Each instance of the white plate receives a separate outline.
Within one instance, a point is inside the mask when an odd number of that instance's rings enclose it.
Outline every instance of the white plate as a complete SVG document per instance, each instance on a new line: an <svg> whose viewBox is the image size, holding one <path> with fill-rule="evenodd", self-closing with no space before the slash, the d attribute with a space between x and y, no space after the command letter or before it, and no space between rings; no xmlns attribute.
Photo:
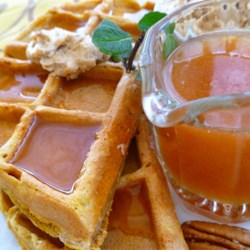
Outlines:
<svg viewBox="0 0 250 250"><path fill-rule="evenodd" d="M0 250L21 250L21 248L17 242L14 236L11 231L10 231L8 227L5 219L3 215L0 212Z"/></svg>

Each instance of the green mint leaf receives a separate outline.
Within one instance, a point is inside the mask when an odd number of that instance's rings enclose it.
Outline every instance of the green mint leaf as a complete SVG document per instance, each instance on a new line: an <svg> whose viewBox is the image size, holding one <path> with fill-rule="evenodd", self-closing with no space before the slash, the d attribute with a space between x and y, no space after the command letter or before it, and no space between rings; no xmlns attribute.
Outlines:
<svg viewBox="0 0 250 250"><path fill-rule="evenodd" d="M177 48L178 44L177 40L176 39L173 34L168 34L167 33L166 38L163 45L163 58L166 60L173 51Z"/></svg>
<svg viewBox="0 0 250 250"><path fill-rule="evenodd" d="M167 26L166 27L164 30L164 32L167 34L165 35L169 34L173 34L175 27L175 23L171 23Z"/></svg>
<svg viewBox="0 0 250 250"><path fill-rule="evenodd" d="M107 20L103 20L95 30L93 33L92 37L92 41L97 48L102 52L106 54L110 55L115 58L127 58L131 52L132 50L132 38L129 33L126 32L120 29L121 28L111 21Z"/></svg>
<svg viewBox="0 0 250 250"><path fill-rule="evenodd" d="M150 12L144 15L144 17L139 21L138 25L138 29L142 31L146 31L157 22L162 19L162 18L166 16L166 13L164 13L153 11L155 12Z"/></svg>

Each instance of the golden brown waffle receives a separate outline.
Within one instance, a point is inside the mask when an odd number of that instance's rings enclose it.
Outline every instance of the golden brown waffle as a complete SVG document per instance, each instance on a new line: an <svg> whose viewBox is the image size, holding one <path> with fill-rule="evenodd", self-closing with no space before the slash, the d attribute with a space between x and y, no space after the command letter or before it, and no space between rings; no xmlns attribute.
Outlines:
<svg viewBox="0 0 250 250"><path fill-rule="evenodd" d="M59 237L66 244L78 248L87 248L97 243L95 238L103 227L102 222L109 210L115 186L126 154L127 148L136 126L140 103L140 89L138 84L134 83L134 75L124 73L122 68L106 64L97 67L88 73L71 82L51 76L48 77L38 97L31 104L26 104L26 95L24 104L21 97L18 104L1 103L1 121L6 128L2 132L10 135L16 123L16 128L10 138L3 138L3 143L9 139L0 150L1 159L0 182L3 191L33 223L52 236ZM23 77L36 75L36 73L28 71L16 72L12 64L7 68L6 78L19 74ZM86 96L86 92L95 94ZM70 192L73 184L73 192ZM81 103L78 98L82 98ZM25 167L27 171L22 171Z"/></svg>
<svg viewBox="0 0 250 250"><path fill-rule="evenodd" d="M158 161L155 156L151 128L146 118L143 115L140 120L135 138L130 147L129 152L123 172L115 194L111 213L109 217L109 222L108 235L102 250L114 249L118 250L127 249L133 250L140 249L188 249L182 234L175 212L164 174Z"/></svg>
<svg viewBox="0 0 250 250"><path fill-rule="evenodd" d="M65 29L69 31L75 31L81 27L87 26L90 33L91 33L100 20L96 14L98 12L103 11L107 11L111 8L112 2L108 0L105 4L100 0L86 0L76 4L65 4L61 6L57 6L53 7L46 13L38 18L28 26L19 34L15 40L6 45L4 52L5 56L11 57L24 60L27 59L26 54L26 50L27 44L30 40L30 34L34 31L45 29L49 30L57 27Z"/></svg>
<svg viewBox="0 0 250 250"><path fill-rule="evenodd" d="M143 15L149 11L153 10L154 6L152 2L148 1L142 6L135 0L86 0L75 4L66 4L52 8L44 15L38 18L19 34L15 41L10 42L5 48L4 51L5 56L11 57L24 60L27 59L26 54L26 50L27 44L30 40L30 34L34 31L45 29L50 29L57 27L65 29L69 31L74 31L85 26L87 35L92 33L92 32L103 19L108 19L113 21L117 24L124 30L130 33L132 36L136 37L141 33L137 28L137 23Z"/></svg>
<svg viewBox="0 0 250 250"><path fill-rule="evenodd" d="M3 76L2 80L4 88L0 90L0 126L2 132L0 138L0 171L1 209L7 217L9 225L24 249L90 249L97 248L102 244L107 232L107 221L117 182L121 172L131 139L134 134L141 111L140 84L135 81L135 73L127 73L121 64L107 62L98 65L86 73L81 74L77 79L70 81L53 75L27 60L25 52L32 30L51 29L56 26L72 31L84 26L89 35L104 18L111 19L134 36L140 34L136 27L138 19L146 12L153 9L153 4L147 3L142 7L135 1L110 1L85 0L76 4L69 4L55 7L35 21L20 34L15 41L6 46L4 58L0 59L0 71ZM127 164L130 172L122 177L116 193L107 239L102 249L108 249L116 244L117 249L145 249L145 245L151 249L186 248L183 236L175 215L165 179L149 145L149 135L144 125L140 125L137 139L140 162L135 171L130 163ZM142 195L141 209L145 209L145 226L137 228L136 223L127 227L121 227L121 221L117 223L114 215L120 208L119 199L123 199L129 192L135 199Z"/></svg>
<svg viewBox="0 0 250 250"><path fill-rule="evenodd" d="M132 141L121 178L117 187L109 220L108 234L104 244L101 250L113 249L115 250L132 249L188 249L182 234L179 223L174 212L174 208L162 170L154 154L152 146L152 138L146 118L142 116L137 131L136 138ZM8 218L8 224L21 244L27 249L45 250L68 249L57 239L51 237L43 232L33 225L29 219L12 203L6 195L2 191L1 196L2 209Z"/></svg>

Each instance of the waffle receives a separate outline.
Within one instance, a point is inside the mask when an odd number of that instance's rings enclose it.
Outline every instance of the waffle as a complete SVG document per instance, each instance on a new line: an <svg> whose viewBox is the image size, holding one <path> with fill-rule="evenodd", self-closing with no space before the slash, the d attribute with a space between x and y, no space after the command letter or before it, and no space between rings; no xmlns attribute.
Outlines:
<svg viewBox="0 0 250 250"><path fill-rule="evenodd" d="M129 152L121 178L117 187L109 220L108 234L102 250L115 249L119 250L122 249L176 249L188 249L184 240L180 229L178 220L174 211L174 207L163 172L159 163L154 154L154 146L152 140L151 128L146 118L141 116L134 141L132 141Z"/></svg>
<svg viewBox="0 0 250 250"><path fill-rule="evenodd" d="M80 94L84 95L84 88L95 90L97 82L112 90L117 85L113 98L106 113L97 113L102 107L92 102L91 98L96 98L95 94L84 104L77 101L72 103L70 95L68 102L62 104L61 97L50 99L57 90L63 96L73 92L67 93L67 84L64 80L56 79L52 76L47 79L41 94L32 104L15 104L1 103L2 121L8 131L16 123L16 128L7 142L1 149L1 166L0 181L4 191L19 208L40 228L55 237L59 237L67 244L76 247L83 247L93 241L93 237L102 227L102 221L109 209L114 188L126 154L127 148L134 131L139 111L136 107L140 106L140 96L139 85L134 83L133 75L129 76L117 67L103 65L88 73L95 76L93 80L86 75L79 78L72 83L82 89ZM44 106L45 102L55 106L70 108L77 107L76 111ZM100 105L109 101L110 96L100 97ZM52 166L52 170L42 171L47 165ZM94 112L89 112L92 103ZM13 68L9 67L10 72L13 73ZM49 97L46 101L42 96ZM41 145L46 146L40 151ZM84 86L85 81L90 86Z"/></svg>
<svg viewBox="0 0 250 250"><path fill-rule="evenodd" d="M107 230L109 213L119 177L122 172L129 145L136 129L141 109L140 83L136 81L136 72L127 73L122 64L109 62L99 63L88 72L83 73L73 80L59 77L43 69L41 65L32 63L27 59L26 50L32 32L44 29L51 29L56 26L71 31L75 31L83 26L86 34L90 34L104 18L112 20L133 36L137 36L139 32L136 27L138 21L144 13L153 9L154 5L147 2L142 6L135 1L90 1L86 0L81 2L54 7L44 15L37 19L18 36L15 41L9 43L4 50L4 57L0 59L0 70L3 76L4 87L0 92L0 126L2 130L0 137L0 185L1 209L8 219L8 224L24 249L96 249L100 247L108 233L103 249L146 249L167 249L186 249L185 242L178 222L176 218L164 177L149 145L149 135L145 125L145 121L141 121L137 136L138 152L141 163L135 167L127 161L125 171L116 191L112 213L109 218L110 223ZM120 221L116 222L115 214L124 208L118 203L129 191L132 195L134 190L140 193L147 209L145 222L148 229L138 227L132 232L137 223L124 229Z"/></svg>
<svg viewBox="0 0 250 250"><path fill-rule="evenodd" d="M33 31L44 29L50 29L57 27L65 29L69 31L75 31L82 27L85 27L86 34L90 34L97 26L101 20L106 19L114 21L117 24L125 31L129 32L132 36L136 37L141 33L137 28L137 24L146 12L153 10L154 6L153 2L147 1L142 6L135 0L102 0L85 0L75 4L65 4L60 6L56 6L50 9L46 14L39 17L19 34L15 40L7 44L4 49L4 55L10 57L23 60L27 60L26 51L27 45L30 40L30 36Z"/></svg>
<svg viewBox="0 0 250 250"><path fill-rule="evenodd" d="M89 32L93 31L92 23L98 25L98 16L92 14L93 10L98 11L109 11L111 3L101 4L102 0L86 0L76 4L65 4L61 6L57 6L53 7L47 12L41 16L36 19L29 25L18 35L14 41L10 41L4 48L4 55L10 57L23 60L27 59L26 55L26 51L27 45L30 40L30 34L34 31L45 29L49 30L55 27L62 28L71 31L75 31L81 27L87 26Z"/></svg>
<svg viewBox="0 0 250 250"><path fill-rule="evenodd" d="M188 249L182 234L179 223L174 212L174 208L162 170L154 154L152 146L152 136L150 132L150 128L144 116L141 116L136 135L132 141L122 174L122 176L117 186L111 212L108 219L109 223L107 237L101 249L103 250L112 249L118 250L125 249ZM2 209L8 219L8 223L18 240L25 249L34 249L41 250L72 249L65 246L57 239L51 237L33 225L29 219L17 208L3 191L0 193Z"/></svg>

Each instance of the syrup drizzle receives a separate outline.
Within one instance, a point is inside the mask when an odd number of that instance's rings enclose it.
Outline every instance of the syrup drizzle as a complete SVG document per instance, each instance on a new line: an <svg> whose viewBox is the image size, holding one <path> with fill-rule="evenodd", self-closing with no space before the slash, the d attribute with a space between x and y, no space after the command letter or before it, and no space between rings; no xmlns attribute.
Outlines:
<svg viewBox="0 0 250 250"><path fill-rule="evenodd" d="M0 88L0 100L2 101L15 102L30 102L34 101L40 92L43 87L44 83L46 79L47 75L35 75L27 73L16 73L9 71L3 72L5 71L1 71Z"/></svg>
<svg viewBox="0 0 250 250"><path fill-rule="evenodd" d="M125 188L123 189L118 189L115 194L112 210L109 221L109 228L111 229L115 228L119 229L125 233L131 235L137 235L152 239L155 238L155 233L154 229L150 204L148 198L148 194L146 186L144 182L141 182Z"/></svg>
<svg viewBox="0 0 250 250"><path fill-rule="evenodd" d="M55 189L65 193L71 193L83 167L83 164L90 150L91 145L95 142L96 134L100 128L100 124L90 125L75 125L68 123L62 123L48 122L40 117L36 116L31 126L23 143L12 160L12 162L15 166L28 172L41 181Z"/></svg>

